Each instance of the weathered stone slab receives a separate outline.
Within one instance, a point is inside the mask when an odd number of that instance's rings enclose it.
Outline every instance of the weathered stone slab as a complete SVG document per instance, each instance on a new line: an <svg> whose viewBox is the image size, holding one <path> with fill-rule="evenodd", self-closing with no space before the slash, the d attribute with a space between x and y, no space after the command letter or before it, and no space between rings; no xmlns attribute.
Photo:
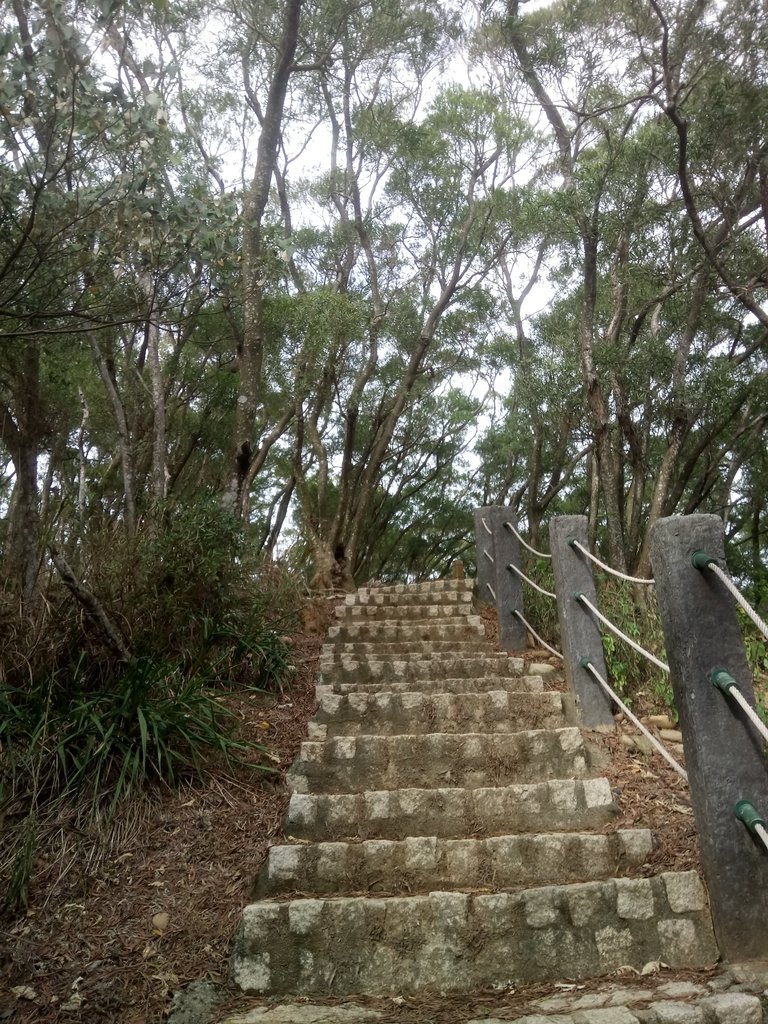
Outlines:
<svg viewBox="0 0 768 1024"><path fill-rule="evenodd" d="M392 790L411 787L426 788L453 786L470 789L558 778L585 778L589 773L583 740L578 728L495 734L460 734L436 733L421 735L338 737L322 742L308 741L302 744L299 755L287 776L287 782L293 792L314 793L326 792L355 793L375 787Z"/></svg>
<svg viewBox="0 0 768 1024"><path fill-rule="evenodd" d="M468 835L503 835L511 832L540 831L542 821L558 831L603 827L618 814L607 778L578 780L552 780L547 782L470 790L454 788L419 789L415 788L346 794L292 794L284 825L286 836L306 839L339 839L348 837L400 839L410 836L464 837Z"/></svg>
<svg viewBox="0 0 768 1024"><path fill-rule="evenodd" d="M412 692L362 692L343 695L322 695L310 730L309 739L322 739L344 735L376 734L381 735L410 734L414 735L432 732L505 732L533 728L557 728L565 725L561 694L554 691L537 693L502 690L477 693L465 692L455 694Z"/></svg>
<svg viewBox="0 0 768 1024"><path fill-rule="evenodd" d="M305 845L278 845L271 848L256 891L260 899L299 892L323 895L351 893L421 893L437 888L443 890L478 889L509 889L579 881L600 880L636 869L645 863L653 848L650 830L620 830L609 834L549 833L479 838L445 839L434 837L409 837L402 841L370 840L359 843L328 842ZM655 905L649 879L618 879L618 916L635 919L651 916Z"/></svg>
<svg viewBox="0 0 768 1024"><path fill-rule="evenodd" d="M708 913L701 911L676 916L667 903L665 883L658 879L650 880L656 912L650 919L626 919L618 916L616 883L612 881L486 895L440 892L414 897L319 899L255 903L245 908L233 963L234 983L253 994L342 995L414 992L464 992L501 982L520 984L567 976L574 978L594 977L626 964L640 970L649 961L662 960L676 967L706 966L718 958ZM676 941L674 955L661 925L675 925ZM571 909L575 903L581 906L575 919ZM583 892L590 912L577 897Z"/></svg>

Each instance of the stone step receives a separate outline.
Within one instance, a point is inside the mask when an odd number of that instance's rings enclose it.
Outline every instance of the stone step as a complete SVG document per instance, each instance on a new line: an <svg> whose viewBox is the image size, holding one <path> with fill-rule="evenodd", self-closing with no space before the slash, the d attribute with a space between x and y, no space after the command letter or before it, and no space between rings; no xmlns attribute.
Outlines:
<svg viewBox="0 0 768 1024"><path fill-rule="evenodd" d="M319 679L321 683L374 683L392 681L441 679L441 677L457 679L484 678L488 679L521 678L524 667L524 660L503 655L473 656L464 657L415 659L411 660L365 660L352 657L341 658L338 662L320 664Z"/></svg>
<svg viewBox="0 0 768 1024"><path fill-rule="evenodd" d="M456 734L436 733L423 735L339 737L323 742L303 742L298 756L286 777L290 790L304 793L355 793L376 787L385 789L458 787L473 789L559 778L583 778L589 774L583 737L577 728L537 730L503 734Z"/></svg>
<svg viewBox="0 0 768 1024"><path fill-rule="evenodd" d="M480 693L472 692L427 694L416 692L363 692L344 695L321 695L316 713L309 725L308 739L316 741L338 736L370 734L388 735L467 732L478 733L510 732L522 729L558 728L565 725L562 694L553 691L538 693L496 690Z"/></svg>
<svg viewBox="0 0 768 1024"><path fill-rule="evenodd" d="M651 832L646 829L616 831L608 834L556 833L502 836L484 839L443 839L435 837L411 837L403 841L371 840L358 843L330 842L307 845L273 845L256 888L257 899L288 895L411 894L440 890L507 890L573 882L596 881L630 874L645 864L653 848Z"/></svg>
<svg viewBox="0 0 768 1024"><path fill-rule="evenodd" d="M485 641L485 632L481 617L476 614L452 618L424 619L417 622L404 620L351 622L329 627L327 635L327 643L333 645L347 643L370 643L386 644L408 642L416 642L474 640L479 639Z"/></svg>
<svg viewBox="0 0 768 1024"><path fill-rule="evenodd" d="M627 966L639 971L650 961L661 961L675 969L711 965L718 957L702 884L694 871L639 879L622 879L529 889L515 893L475 894L439 892L409 897L352 897L332 899L266 900L245 907L233 957L233 982L246 992L262 995L402 995L419 992L465 992L493 985L509 986L561 978L596 977Z"/></svg>
<svg viewBox="0 0 768 1024"><path fill-rule="evenodd" d="M487 641L483 639L460 639L451 641L404 641L388 643L344 642L323 645L321 649L320 665L340 663L346 658L369 661L411 660L416 661L425 661L443 658L452 659L458 657L483 656L508 657L502 652L496 652L489 648Z"/></svg>
<svg viewBox="0 0 768 1024"><path fill-rule="evenodd" d="M741 971L723 967L714 976L710 969L693 976L695 980L669 980L665 972L643 976L641 981L634 982L630 974L594 981L590 985L560 984L537 986L536 994L520 1001L519 994L500 985L494 998L485 991L464 996L459 1007L453 995L441 1000L430 997L429 1020L450 1020L451 1024L762 1024L766 1019L760 996L765 986ZM385 1024L392 1021L391 1003L375 1008L369 1000L364 1007L352 997L314 1002L305 998L295 1002L283 999L276 1003L253 1006L253 997L248 997L250 1009L239 1012L225 1011L224 1018L216 1014L215 1024ZM417 1004L412 1014L398 1004L397 1020L404 1024L424 1023L425 1019ZM510 1007L510 998L518 1003L513 1013ZM737 979L748 977L746 986Z"/></svg>
<svg viewBox="0 0 768 1024"><path fill-rule="evenodd" d="M709 988L686 981L655 982L645 977L642 986L611 992L599 992L546 997L530 1007L532 1013L511 1020L507 1016L504 1021L485 1017L481 1020L466 1020L464 1024L565 1024L762 1024L764 1016L760 997L743 991L723 992L712 994ZM560 1006L560 1012L552 1013L552 1006Z"/></svg>
<svg viewBox="0 0 768 1024"><path fill-rule="evenodd" d="M411 600L422 595L432 595L449 593L464 594L472 594L474 590L474 580L470 579L459 580L449 579L444 579L415 584L374 585L360 588L349 597L356 597L362 601L393 595L406 600Z"/></svg>
<svg viewBox="0 0 768 1024"><path fill-rule="evenodd" d="M342 604L335 609L336 618L343 622L400 622L404 623L435 619L458 621L473 615L472 599L467 595L466 600L446 602L439 604L389 604L371 603L359 605Z"/></svg>
<svg viewBox="0 0 768 1024"><path fill-rule="evenodd" d="M446 788L385 790L338 794L292 794L284 821L284 831L288 839L324 841L351 838L368 839L402 839L419 836L457 838L537 832L545 828L552 831L580 831L603 828L614 820L619 813L607 779L601 777L581 780L569 779L477 789Z"/></svg>
<svg viewBox="0 0 768 1024"><path fill-rule="evenodd" d="M383 681L350 683L341 682L317 685L318 698L328 692L341 695L358 693L365 694L420 692L425 695L480 694L496 691L541 693L545 685L541 676L513 676L508 677L480 676L474 678L442 679L438 677L410 679L406 677L400 680L387 679Z"/></svg>
<svg viewBox="0 0 768 1024"><path fill-rule="evenodd" d="M405 592L397 594L373 590L360 590L347 596L337 608L382 608L417 609L423 606L438 606L445 608L456 606L466 609L472 607L474 599L472 589L460 591L450 590L423 592Z"/></svg>

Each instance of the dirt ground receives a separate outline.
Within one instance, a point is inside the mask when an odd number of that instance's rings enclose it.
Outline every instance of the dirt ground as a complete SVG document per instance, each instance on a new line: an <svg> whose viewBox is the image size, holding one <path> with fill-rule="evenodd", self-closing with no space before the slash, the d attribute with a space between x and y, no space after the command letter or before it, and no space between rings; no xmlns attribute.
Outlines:
<svg viewBox="0 0 768 1024"><path fill-rule="evenodd" d="M288 798L283 773L293 761L315 707L314 674L325 630L333 614L334 602L316 602L307 618L305 631L293 639L299 671L289 690L279 695L251 695L232 698L232 705L241 719L241 732L267 744L275 771L267 776L242 769L210 775L205 783L155 794L94 870L75 852L68 862L46 862L43 850L27 913L0 921L0 1019L26 1024L65 1022L140 1024L163 1021L173 992L192 980L225 981L232 937L271 839L277 835ZM696 867L697 861L692 816L685 785L660 758L625 749L618 736L592 736L602 769L613 785L622 816L610 827L651 827L658 838L651 871ZM387 1004L394 1020L425 1021L456 1021L457 1000L409 1000L405 1005ZM473 997L479 1011L492 1004L498 1016L499 993ZM546 652L530 650L528 660L549 661ZM487 631L494 640L494 618L486 616ZM515 998L504 1009L514 1016Z"/></svg>

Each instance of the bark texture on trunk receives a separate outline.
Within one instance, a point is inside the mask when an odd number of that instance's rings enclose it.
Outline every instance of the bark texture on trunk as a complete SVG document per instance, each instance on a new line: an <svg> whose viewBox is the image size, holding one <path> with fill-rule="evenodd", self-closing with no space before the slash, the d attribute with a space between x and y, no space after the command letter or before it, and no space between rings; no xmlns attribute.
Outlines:
<svg viewBox="0 0 768 1024"><path fill-rule="evenodd" d="M16 396L17 412L15 417L8 407L0 406L0 437L10 452L15 472L15 482L10 504L5 546L3 573L7 582L19 596L25 607L32 602L35 593L39 562L40 513L39 504L38 463L43 437L46 431L40 395L40 351L36 342L26 342L21 355Z"/></svg>
<svg viewBox="0 0 768 1024"><path fill-rule="evenodd" d="M244 203L243 264L243 286L244 322L242 341L237 353L239 378L232 470L224 497L224 504L236 515L242 515L244 488L251 479L251 459L255 428L260 401L265 337L264 308L264 280L262 222L269 197L275 162L281 136L284 105L298 40L302 0L287 0L276 58L262 119L254 174Z"/></svg>

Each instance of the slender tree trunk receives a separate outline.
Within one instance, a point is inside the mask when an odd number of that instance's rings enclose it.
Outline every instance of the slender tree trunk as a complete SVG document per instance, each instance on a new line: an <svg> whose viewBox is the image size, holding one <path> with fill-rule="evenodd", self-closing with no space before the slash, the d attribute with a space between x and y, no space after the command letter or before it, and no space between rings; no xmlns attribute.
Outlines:
<svg viewBox="0 0 768 1024"><path fill-rule="evenodd" d="M588 514L588 540L590 549L593 551L596 545L600 494L600 483L596 457L593 450L589 453L588 469L587 473L590 486L590 500Z"/></svg>
<svg viewBox="0 0 768 1024"><path fill-rule="evenodd" d="M87 489L87 457L85 443L85 437L90 416L89 408L84 394L81 389L79 392L82 411L77 443L78 447L78 487L76 503L76 510L81 533L85 524L85 509Z"/></svg>
<svg viewBox="0 0 768 1024"><path fill-rule="evenodd" d="M260 401L265 333L264 312L264 273L262 241L262 221L268 200L274 165L280 141L285 100L297 44L302 0L286 0L278 52L264 112L254 174L244 205L243 278L244 325L242 343L238 352L239 383L236 413L233 468L224 497L224 503L237 516L242 515L244 487L250 476L254 430Z"/></svg>
<svg viewBox="0 0 768 1024"><path fill-rule="evenodd" d="M609 558L613 566L622 571L626 569L623 533L623 518L620 497L620 463L616 456L612 436L609 407L598 377L594 359L594 329L597 292L597 231L594 225L582 225L581 229L584 253L584 292L579 334L580 351L587 406L591 416L597 466L606 516L606 530Z"/></svg>
<svg viewBox="0 0 768 1024"><path fill-rule="evenodd" d="M166 450L167 446L166 425L165 392L160 356L160 332L154 304L153 286L150 273L144 273L141 280L141 287L147 302L146 338L153 408L152 479L152 494L155 502L163 502L166 492Z"/></svg>
<svg viewBox="0 0 768 1024"><path fill-rule="evenodd" d="M44 428L40 395L40 351L36 342L26 342L21 356L17 398L18 413L15 421L10 409L0 408L0 437L8 445L15 471L15 482L10 504L4 564L4 575L26 607L32 603L38 574L40 521L39 507L38 464L40 445Z"/></svg>
<svg viewBox="0 0 768 1024"><path fill-rule="evenodd" d="M123 478L126 531L129 537L135 536L137 519L135 493L135 474L129 427L124 405L119 393L113 368L92 332L90 336L91 348L103 383L110 401L117 430L118 452L120 456Z"/></svg>

